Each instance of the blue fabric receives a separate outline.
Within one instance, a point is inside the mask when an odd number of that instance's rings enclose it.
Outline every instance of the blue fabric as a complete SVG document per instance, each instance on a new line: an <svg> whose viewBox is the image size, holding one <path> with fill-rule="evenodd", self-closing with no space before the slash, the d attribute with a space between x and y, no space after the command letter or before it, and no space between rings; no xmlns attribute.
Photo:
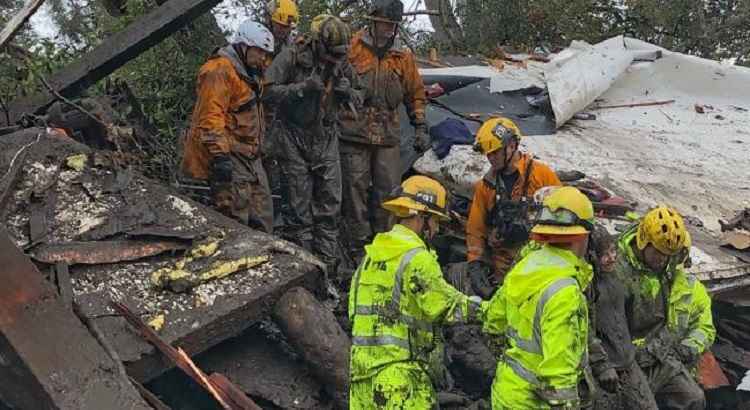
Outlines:
<svg viewBox="0 0 750 410"><path fill-rule="evenodd" d="M448 118L431 127L429 131L431 138L432 148L439 160L443 159L449 154L450 150L453 145L470 145L474 143L474 136L464 122L460 120L452 118Z"/></svg>

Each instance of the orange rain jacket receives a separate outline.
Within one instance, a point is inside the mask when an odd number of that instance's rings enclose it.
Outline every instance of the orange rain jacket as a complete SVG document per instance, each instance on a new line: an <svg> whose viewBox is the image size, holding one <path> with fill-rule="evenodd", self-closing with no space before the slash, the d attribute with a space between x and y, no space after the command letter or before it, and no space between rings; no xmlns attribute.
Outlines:
<svg viewBox="0 0 750 410"><path fill-rule="evenodd" d="M211 160L217 155L233 153L250 158L257 157L265 127L263 110L258 97L262 92L260 82L255 78L250 77L230 44L217 51L201 68L198 75L196 88L197 99L192 116L191 126L185 141L182 169L186 176L198 179L208 179Z"/></svg>
<svg viewBox="0 0 750 410"><path fill-rule="evenodd" d="M480 180L475 183L474 194L469 214L466 230L467 258L469 262L483 258L488 259L496 275L502 275L507 271L516 255L518 249L507 249L492 239L493 235L488 232L489 213L494 207L496 194L494 173L490 172ZM529 176L529 181L526 193L522 191L525 183L526 171L532 159L530 155L521 153L517 166L518 166L519 177L513 187L511 194L511 200L518 200L524 196L531 198L538 189L547 186L558 186L562 183L551 168L539 161L535 160ZM489 255L485 255L485 249L489 250Z"/></svg>
<svg viewBox="0 0 750 410"><path fill-rule="evenodd" d="M374 145L395 146L400 143L400 125L398 107L403 102L412 125L425 124L425 90L414 56L410 51L394 47L387 51L383 58L379 59L372 46L373 42L366 28L355 34L352 40L349 53L349 60L360 78L360 83L364 91L364 115L355 116L350 110L344 110L340 115L343 140Z"/></svg>

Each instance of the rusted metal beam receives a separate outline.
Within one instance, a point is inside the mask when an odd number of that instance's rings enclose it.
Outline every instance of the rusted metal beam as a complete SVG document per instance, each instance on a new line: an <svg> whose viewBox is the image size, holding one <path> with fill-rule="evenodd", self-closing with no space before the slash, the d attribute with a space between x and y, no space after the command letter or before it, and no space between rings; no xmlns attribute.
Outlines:
<svg viewBox="0 0 750 410"><path fill-rule="evenodd" d="M201 15L213 8L221 0L170 0L137 20L121 31L106 39L98 46L78 60L60 70L48 79L49 86L64 97L71 98L98 81L104 78L129 61L135 58ZM24 113L40 113L56 99L53 93L48 90L42 93L13 101L9 106L9 115L11 123L18 121Z"/></svg>
<svg viewBox="0 0 750 410"><path fill-rule="evenodd" d="M0 356L3 360L0 375L0 399L13 408L56 409L115 409L146 410L150 408L128 383L125 389L114 371L115 365L111 359L74 314L70 306L66 306L32 263L15 245L4 230L0 230L0 285Z"/></svg>
<svg viewBox="0 0 750 410"><path fill-rule="evenodd" d="M43 4L44 0L29 0L24 5L20 11L16 14L0 32L0 50L10 41L11 41L26 21L34 14L39 7Z"/></svg>

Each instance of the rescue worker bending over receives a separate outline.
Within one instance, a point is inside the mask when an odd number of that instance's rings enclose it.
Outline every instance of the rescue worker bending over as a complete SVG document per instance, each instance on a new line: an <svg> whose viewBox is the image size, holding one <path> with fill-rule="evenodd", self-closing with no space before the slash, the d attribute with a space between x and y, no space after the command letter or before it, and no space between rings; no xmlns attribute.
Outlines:
<svg viewBox="0 0 750 410"><path fill-rule="evenodd" d="M374 233L390 230L393 218L379 206L385 198L401 181L400 155L400 125L399 106L403 103L416 133L415 146L419 152L429 149L429 141L424 111L425 95L422 79L417 68L414 55L406 49L397 46L397 34L403 13L403 3L399 0L375 0L369 16L370 24L354 36L349 55L349 60L362 80L364 95L364 107L361 113L353 113L350 109L342 112L341 160L343 176L343 204L342 212L347 228L347 247L357 263L361 259L363 247Z"/></svg>
<svg viewBox="0 0 750 410"><path fill-rule="evenodd" d="M301 36L293 47L283 50L274 60L267 74L268 85L265 100L276 107L276 118L273 126L274 140L279 146L277 154L283 177L287 182L286 198L289 202L289 219L290 237L303 247L316 253L327 266L330 274L335 272L337 261L338 217L341 207L341 171L339 155L339 138L338 113L341 105L358 101L357 81L347 60L348 46L351 38L349 27L335 16L319 15L313 20L310 34Z"/></svg>
<svg viewBox="0 0 750 410"><path fill-rule="evenodd" d="M249 19L241 24L231 44L217 50L201 68L198 75L196 89L197 99L192 116L191 126L186 139L182 167L183 173L192 178L209 181L212 199L217 210L255 228L272 233L273 209L269 185L261 160L260 150L265 130L263 109L259 96L263 93L261 79L268 58L274 51L274 38L264 26Z"/></svg>
<svg viewBox="0 0 750 410"><path fill-rule="evenodd" d="M545 199L536 224L531 231L531 238L541 245L539 249L531 251L516 264L506 277L504 283L491 299L484 325L484 331L488 334L506 338L507 350L499 363L492 389L492 409L549 409L578 408L580 401L577 386L582 379L587 353L587 341L589 324L586 298L583 293L592 279L592 267L585 259L589 237L594 218L593 207L588 198L574 187L563 187L556 190Z"/></svg>
<svg viewBox="0 0 750 410"><path fill-rule="evenodd" d="M615 269L620 279L625 283L627 315L630 332L636 347L636 360L646 374L660 409L703 409L705 405L704 393L691 374L701 356L713 343L716 331L712 321L711 300L701 282L684 270L685 250L689 250L691 241L680 214L670 207L660 206L647 213L641 221L622 234L618 242L619 253Z"/></svg>
<svg viewBox="0 0 750 410"><path fill-rule="evenodd" d="M354 275L350 289L348 311L352 326L350 408L358 410L377 409L433 409L437 404L436 394L429 375L431 371L429 357L435 346L434 342L442 324L449 323L477 321L482 318L487 304L476 297L470 298L452 287L444 279L435 252L429 248L429 241L437 234L440 220L447 220L446 201L446 190L436 181L423 176L413 176L406 180L392 198L382 205L398 219L398 223L388 232L377 234L371 244L366 246L364 258Z"/></svg>
<svg viewBox="0 0 750 410"><path fill-rule="evenodd" d="M562 185L557 176L547 165L533 159L531 155L519 151L519 145L522 135L516 124L509 119L500 117L488 120L480 128L477 133L475 149L486 155L491 165L491 169L474 187L474 193L466 230L467 258L469 265L469 274L475 292L483 297L489 297L495 288L487 278L492 275L495 283L502 282L502 278L510 267L519 250L528 238L528 206L534 193L543 187Z"/></svg>
<svg viewBox="0 0 750 410"><path fill-rule="evenodd" d="M274 57L280 53L283 49L293 45L291 33L299 19L299 14L297 6L293 0L271 0L267 6L266 27L272 32L274 39Z"/></svg>

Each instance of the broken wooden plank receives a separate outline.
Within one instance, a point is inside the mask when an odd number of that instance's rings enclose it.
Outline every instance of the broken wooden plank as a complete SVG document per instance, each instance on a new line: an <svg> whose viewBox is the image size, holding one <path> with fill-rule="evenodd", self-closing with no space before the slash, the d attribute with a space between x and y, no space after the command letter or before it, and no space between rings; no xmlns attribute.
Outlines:
<svg viewBox="0 0 750 410"><path fill-rule="evenodd" d="M132 387L126 389L122 388L112 360L73 313L72 309L55 296L54 288L47 282L29 259L20 251L3 230L0 234L0 265L4 267L0 272L0 333L0 355L3 359L3 369L0 373L0 398L13 408L56 409L117 409L146 410L150 408Z"/></svg>
<svg viewBox="0 0 750 410"><path fill-rule="evenodd" d="M0 50L17 34L20 29L44 2L44 0L28 0L21 9L7 24L0 32Z"/></svg>
<svg viewBox="0 0 750 410"><path fill-rule="evenodd" d="M73 301L73 293L71 280L69 271L69 267L67 263L63 262L57 262L55 268L56 272L56 276L58 291L61 299L66 306L70 306Z"/></svg>
<svg viewBox="0 0 750 410"><path fill-rule="evenodd" d="M138 19L123 30L112 35L91 51L78 60L61 69L48 79L49 86L65 98L75 97L82 91L104 78L129 61L152 47L216 5L221 0L170 0ZM13 101L9 106L11 124L19 120L24 113L40 113L56 100L52 92L46 91L39 94Z"/></svg>
<svg viewBox="0 0 750 410"><path fill-rule="evenodd" d="M51 264L61 262L72 264L101 264L135 260L173 250L181 250L188 247L185 243L173 241L147 241L123 240L121 241L106 241L74 242L54 244L43 244L34 249L32 257L37 261Z"/></svg>

